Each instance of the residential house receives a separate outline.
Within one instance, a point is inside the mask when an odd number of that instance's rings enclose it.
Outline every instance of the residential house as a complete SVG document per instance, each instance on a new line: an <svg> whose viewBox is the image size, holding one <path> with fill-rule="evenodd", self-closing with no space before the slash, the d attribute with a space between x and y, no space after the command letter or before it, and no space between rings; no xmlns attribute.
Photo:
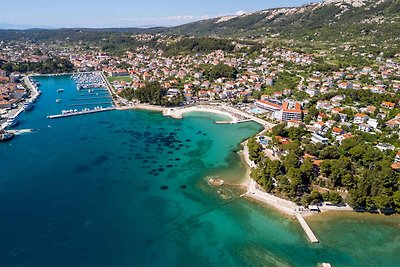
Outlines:
<svg viewBox="0 0 400 267"><path fill-rule="evenodd" d="M372 119L370 117L367 122L368 125L375 129L379 128L378 127L378 121L376 119Z"/></svg>
<svg viewBox="0 0 400 267"><path fill-rule="evenodd" d="M381 107L390 109L394 109L395 107L395 103L384 101L386 102L382 102Z"/></svg>
<svg viewBox="0 0 400 267"><path fill-rule="evenodd" d="M332 135L337 136L344 134L344 130L341 128L337 127L333 127L332 130Z"/></svg>
<svg viewBox="0 0 400 267"><path fill-rule="evenodd" d="M340 135L335 138L337 142L339 142L341 144L343 140L348 139L353 137L351 133L347 133Z"/></svg>
<svg viewBox="0 0 400 267"><path fill-rule="evenodd" d="M371 130L371 126L365 123L362 123L358 125L358 130L365 132L370 132Z"/></svg>
<svg viewBox="0 0 400 267"><path fill-rule="evenodd" d="M398 151L395 157L395 162L400 162L400 151Z"/></svg>
<svg viewBox="0 0 400 267"><path fill-rule="evenodd" d="M314 144L318 143L327 144L329 143L329 139L317 133L313 133L311 139L311 140Z"/></svg>
<svg viewBox="0 0 400 267"><path fill-rule="evenodd" d="M368 119L369 118L366 114L360 113L359 113L354 116L354 120L353 122L357 124L365 123Z"/></svg>

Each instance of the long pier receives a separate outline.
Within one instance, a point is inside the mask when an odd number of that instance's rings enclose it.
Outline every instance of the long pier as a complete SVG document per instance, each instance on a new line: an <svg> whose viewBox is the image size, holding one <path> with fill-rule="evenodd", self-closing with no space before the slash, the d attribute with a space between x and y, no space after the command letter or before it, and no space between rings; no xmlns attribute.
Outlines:
<svg viewBox="0 0 400 267"><path fill-rule="evenodd" d="M110 95L114 105L117 107L119 106L115 98L113 97L120 98L115 92L112 86L101 70L99 73L103 81L106 86L106 88L108 91Z"/></svg>
<svg viewBox="0 0 400 267"><path fill-rule="evenodd" d="M312 231L311 229L301 214L296 214L296 217L299 222L301 226L312 243L319 243L319 241L315 235Z"/></svg>
<svg viewBox="0 0 400 267"><path fill-rule="evenodd" d="M97 88L83 89L77 92L79 93L77 94L81 94L87 92L86 90L91 90L94 92L92 93L97 92L108 92L107 88L103 87L99 88Z"/></svg>
<svg viewBox="0 0 400 267"><path fill-rule="evenodd" d="M24 134L29 133L31 133L35 130L31 129L20 129L16 130L8 130L8 132L13 134L16 135Z"/></svg>
<svg viewBox="0 0 400 267"><path fill-rule="evenodd" d="M86 110L74 112L61 114L56 115L52 115L46 117L49 119L52 119L68 117L76 116L81 115L96 113L108 111L114 110L117 108L113 107L109 107L107 108L96 109L90 110Z"/></svg>

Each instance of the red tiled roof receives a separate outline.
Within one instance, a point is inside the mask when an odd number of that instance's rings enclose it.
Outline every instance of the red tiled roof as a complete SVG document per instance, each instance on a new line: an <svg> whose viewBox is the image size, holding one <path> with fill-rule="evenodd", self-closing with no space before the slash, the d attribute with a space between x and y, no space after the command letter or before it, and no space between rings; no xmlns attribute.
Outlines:
<svg viewBox="0 0 400 267"><path fill-rule="evenodd" d="M363 118L367 116L366 114L359 113L354 116L356 117L362 117Z"/></svg>
<svg viewBox="0 0 400 267"><path fill-rule="evenodd" d="M282 107L278 104L273 103L268 101L262 100L258 100L258 102L263 104L271 106L276 108L280 108Z"/></svg>
<svg viewBox="0 0 400 267"><path fill-rule="evenodd" d="M288 102L284 102L282 107L284 112L300 113L301 113L301 107L300 103L296 102L295 105L294 109L288 109L289 104Z"/></svg>
<svg viewBox="0 0 400 267"><path fill-rule="evenodd" d="M400 170L400 162L395 162L397 163L393 163L391 166L392 169L395 170Z"/></svg>
<svg viewBox="0 0 400 267"><path fill-rule="evenodd" d="M332 131L337 133L341 133L343 130L341 128L337 127L333 127Z"/></svg>

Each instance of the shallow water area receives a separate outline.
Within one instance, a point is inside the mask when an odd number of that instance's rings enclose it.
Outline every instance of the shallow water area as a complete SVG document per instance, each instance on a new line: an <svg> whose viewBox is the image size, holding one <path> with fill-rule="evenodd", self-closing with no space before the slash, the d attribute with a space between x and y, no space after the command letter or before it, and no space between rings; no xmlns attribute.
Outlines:
<svg viewBox="0 0 400 267"><path fill-rule="evenodd" d="M1 166L0 187L0 266L188 266L316 266L321 262L330 262L334 266L376 266L377 262L386 266L400 259L395 234L400 224L359 225L359 232L345 231L346 244L339 242L340 230L357 225L351 220L337 223L333 220L326 223L310 222L322 244L310 244L297 222L287 219L277 212L263 205L238 197L242 190L236 186L223 186L226 197L219 195L218 188L208 185L208 177L218 177L234 184L240 183L246 171L237 152L240 143L261 129L257 123L229 124L215 124L215 120L223 120L221 116L208 113L189 113L182 121L164 117L159 112L139 111L115 111L51 120L46 119L47 115L59 112L59 106L54 102L57 88L64 88L66 95L76 89L68 76L38 78L43 93L31 111L21 114L19 128L33 128L36 132L17 136L10 142L0 144L0 162ZM372 228L380 233L368 236L370 249L365 251L357 247ZM369 261L368 256L374 253L379 254L380 261ZM388 250L378 249L381 242L389 242Z"/></svg>

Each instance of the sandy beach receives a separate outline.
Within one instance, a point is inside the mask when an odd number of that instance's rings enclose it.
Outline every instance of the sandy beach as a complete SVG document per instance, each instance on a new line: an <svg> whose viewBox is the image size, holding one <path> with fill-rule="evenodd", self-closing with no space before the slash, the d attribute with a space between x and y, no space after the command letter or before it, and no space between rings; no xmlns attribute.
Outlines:
<svg viewBox="0 0 400 267"><path fill-rule="evenodd" d="M169 108L164 110L163 115L165 116L169 116L176 119L182 119L184 114L186 113L195 112L205 112L212 113L229 117L230 119L230 123L237 123L239 122L241 118L233 113L228 111L223 108L218 106L206 105L198 105L200 106L196 106L181 108Z"/></svg>

